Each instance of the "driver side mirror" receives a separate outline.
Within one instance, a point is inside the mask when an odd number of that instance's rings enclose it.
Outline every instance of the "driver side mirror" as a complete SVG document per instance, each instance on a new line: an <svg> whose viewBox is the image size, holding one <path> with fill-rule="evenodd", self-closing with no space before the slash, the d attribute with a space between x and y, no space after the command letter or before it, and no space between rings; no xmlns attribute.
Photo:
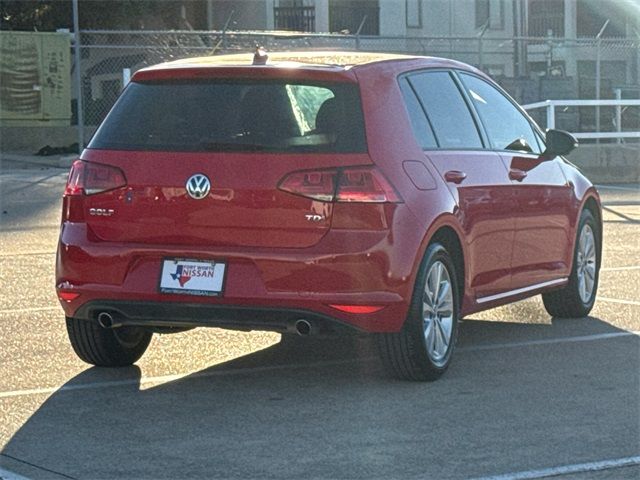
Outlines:
<svg viewBox="0 0 640 480"><path fill-rule="evenodd" d="M566 155L575 149L578 145L578 140L568 132L561 130L550 129L546 131L546 149L542 155L551 158L562 155Z"/></svg>

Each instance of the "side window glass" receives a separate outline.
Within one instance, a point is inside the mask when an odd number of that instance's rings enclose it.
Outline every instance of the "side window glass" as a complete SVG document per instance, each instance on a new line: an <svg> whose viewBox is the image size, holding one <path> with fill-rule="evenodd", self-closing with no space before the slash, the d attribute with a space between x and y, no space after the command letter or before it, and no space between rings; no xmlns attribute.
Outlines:
<svg viewBox="0 0 640 480"><path fill-rule="evenodd" d="M542 154L546 149L546 141L544 137L536 131L534 129L535 136L537 140L539 148L539 150Z"/></svg>
<svg viewBox="0 0 640 480"><path fill-rule="evenodd" d="M404 102L407 109L413 132L417 142L423 149L433 148L437 148L437 143L430 125L418 100L407 80L404 78L400 80L400 88L404 98Z"/></svg>
<svg viewBox="0 0 640 480"><path fill-rule="evenodd" d="M429 120L432 126L440 148L482 148L482 141L470 111L462 95L451 76L448 72L437 71L415 74L410 77L410 81L423 105Z"/></svg>
<svg viewBox="0 0 640 480"><path fill-rule="evenodd" d="M504 150L521 151L539 153L540 148L533 129L528 120L501 92L483 80L474 76L461 73L460 76L475 107L482 121L493 148Z"/></svg>

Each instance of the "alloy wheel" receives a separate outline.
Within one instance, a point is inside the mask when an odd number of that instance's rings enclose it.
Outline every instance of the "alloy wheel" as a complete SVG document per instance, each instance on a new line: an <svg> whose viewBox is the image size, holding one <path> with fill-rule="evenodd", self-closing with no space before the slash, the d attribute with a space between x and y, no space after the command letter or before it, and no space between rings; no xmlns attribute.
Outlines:
<svg viewBox="0 0 640 480"><path fill-rule="evenodd" d="M425 343L428 355L435 364L444 365L452 338L454 319L454 310L452 284L450 275L444 263L440 261L435 261L427 273L423 299L423 327Z"/></svg>
<svg viewBox="0 0 640 480"><path fill-rule="evenodd" d="M596 258L595 237L592 228L587 223L583 228L580 234L578 245L576 270L578 283L578 289L580 297L583 303L589 303L594 290L596 274Z"/></svg>

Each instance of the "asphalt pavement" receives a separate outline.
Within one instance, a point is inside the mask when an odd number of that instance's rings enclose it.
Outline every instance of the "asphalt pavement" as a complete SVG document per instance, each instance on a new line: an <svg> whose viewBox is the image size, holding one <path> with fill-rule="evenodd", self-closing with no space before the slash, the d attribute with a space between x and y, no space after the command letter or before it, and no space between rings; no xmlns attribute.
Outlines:
<svg viewBox="0 0 640 480"><path fill-rule="evenodd" d="M172 335L155 335L146 354L136 366L122 369L91 368L76 357L67 340L63 316L54 292L54 261L65 169L5 159L0 170L0 479L185 478L341 478L502 479L559 477L563 479L639 479L640 475L640 192L639 185L601 186L605 220L603 266L598 300L590 317L566 320L550 319L538 297L469 317L462 323L456 358L443 379L428 384L397 381L385 376L369 338L281 339L279 334L199 329Z"/></svg>

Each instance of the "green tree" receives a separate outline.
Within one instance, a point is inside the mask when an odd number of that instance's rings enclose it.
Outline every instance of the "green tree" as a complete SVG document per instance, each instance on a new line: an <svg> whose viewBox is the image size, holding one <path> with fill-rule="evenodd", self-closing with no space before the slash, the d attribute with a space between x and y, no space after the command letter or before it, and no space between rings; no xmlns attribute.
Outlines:
<svg viewBox="0 0 640 480"><path fill-rule="evenodd" d="M137 30L148 25L153 25L171 29L183 28L180 18L181 5L186 5L191 9L203 9L203 0L79 0L79 20L81 29ZM59 28L73 29L72 8L72 0L0 0L0 30L54 31Z"/></svg>

